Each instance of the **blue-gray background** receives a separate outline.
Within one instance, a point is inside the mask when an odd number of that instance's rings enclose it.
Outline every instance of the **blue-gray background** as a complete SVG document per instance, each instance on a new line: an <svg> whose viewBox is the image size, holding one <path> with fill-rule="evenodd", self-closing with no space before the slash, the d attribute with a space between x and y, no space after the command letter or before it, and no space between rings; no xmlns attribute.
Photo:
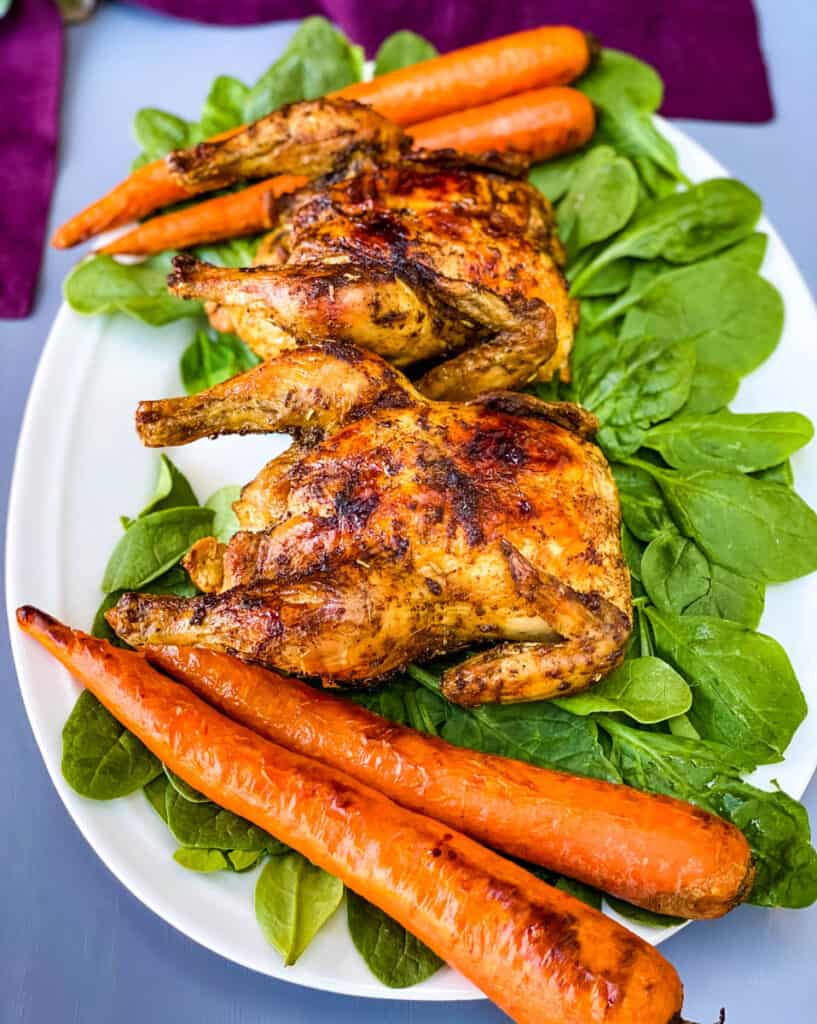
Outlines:
<svg viewBox="0 0 817 1024"><path fill-rule="evenodd" d="M296 1024L330 1018L337 1024L493 1024L507 1019L489 1003L429 1004L361 1000L313 992L252 973L200 948L146 909L112 877L70 821L48 778L26 720L7 643L5 619L0 616L2 681L0 694L0 810L6 851L0 877L0 1022L134 1024L195 1021L199 1024L253 1024L274 1021ZM244 29L209 28L107 5L88 23L67 32L61 155L51 221L56 226L121 177L135 151L128 127L132 113L140 106L158 106L194 117L215 73L229 73L250 81L278 55L293 27L291 23ZM748 126L683 121L680 125L765 198L766 211L789 245L813 292L817 291L814 190L817 185L817 69L817 4L812 0L763 0L758 4L777 113L774 123ZM688 1018L707 1024L725 1004L731 1024L794 1024L815 1020L817 1001L817 908L798 912L740 908L725 921L695 924L662 947L686 981ZM20 421L37 360L60 301L61 280L77 256L49 251L45 262L35 314L29 320L0 323L0 493L5 507ZM813 825L817 829L817 782L805 795ZM257 927L248 906L247 928Z"/></svg>

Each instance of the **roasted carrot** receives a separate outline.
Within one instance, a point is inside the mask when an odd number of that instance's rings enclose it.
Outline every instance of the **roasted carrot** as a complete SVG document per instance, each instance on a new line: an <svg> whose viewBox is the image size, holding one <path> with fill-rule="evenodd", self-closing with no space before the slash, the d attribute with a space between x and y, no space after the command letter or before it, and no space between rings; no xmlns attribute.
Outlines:
<svg viewBox="0 0 817 1024"><path fill-rule="evenodd" d="M301 187L308 179L299 176L281 175L260 182L238 192L231 193L151 219L105 246L101 251L108 254L149 254L171 249L183 249L194 245L247 235L270 229L273 225L274 199L281 195Z"/></svg>
<svg viewBox="0 0 817 1024"><path fill-rule="evenodd" d="M410 125L540 87L566 84L577 78L588 68L594 53L594 40L578 29L568 26L545 26L515 33L463 48L364 82L353 84L333 94L373 105L378 112L400 125Z"/></svg>
<svg viewBox="0 0 817 1024"><path fill-rule="evenodd" d="M147 658L234 719L276 743L340 769L406 807L435 818L495 848L572 877L650 910L690 918L719 917L748 894L753 877L750 848L743 834L731 824L692 805L618 785L544 769L510 759L477 753L384 721L363 707L225 654L192 647L166 646L146 649Z"/></svg>
<svg viewBox="0 0 817 1024"><path fill-rule="evenodd" d="M418 147L429 149L453 148L465 152L514 149L530 155L532 160L547 159L583 146L593 134L595 122L592 104L583 94L570 88L554 87L530 92L414 126L410 131ZM234 193L149 220L103 248L107 254L149 254L262 231L271 227L271 198L298 187L307 179L290 176L279 176Z"/></svg>
<svg viewBox="0 0 817 1024"><path fill-rule="evenodd" d="M547 26L512 34L452 52L382 76L370 82L353 84L330 95L367 102L383 115L401 125L414 124L531 89L568 83L586 71L596 50L593 38L570 26ZM51 240L56 248L69 248L105 230L120 226L194 193L180 190L165 162L160 159L141 168L107 194L60 227ZM245 126L240 126L215 136L212 140L230 137Z"/></svg>
<svg viewBox="0 0 817 1024"><path fill-rule="evenodd" d="M578 149L592 138L595 127L595 117L592 102L582 93L569 87L551 87L524 93L424 122L409 129L416 146L427 149L453 148L462 152L474 152L517 150L530 156L532 161L545 160Z"/></svg>
<svg viewBox="0 0 817 1024"><path fill-rule="evenodd" d="M275 744L224 717L185 687L154 670L140 653L123 650L69 628L32 607L18 608L17 621L101 700L106 707L174 772L209 798L267 830L395 918L484 991L519 1024L669 1024L678 1020L683 992L675 970L652 947L600 913L539 880L521 868L444 825L402 807L345 774Z"/></svg>

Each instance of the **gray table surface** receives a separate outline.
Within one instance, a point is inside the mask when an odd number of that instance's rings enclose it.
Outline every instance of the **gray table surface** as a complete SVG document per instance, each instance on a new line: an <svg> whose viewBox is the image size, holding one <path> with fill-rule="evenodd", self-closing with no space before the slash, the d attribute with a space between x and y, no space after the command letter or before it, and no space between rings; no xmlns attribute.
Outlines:
<svg viewBox="0 0 817 1024"><path fill-rule="evenodd" d="M327 1017L340 1022L391 1024L481 1024L507 1019L489 1003L433 1004L360 1000L310 991L250 972L202 949L147 910L109 873L71 822L49 781L25 717L2 618L2 688L0 694L0 814L8 841L0 879L0 1022L91 1024L196 1021L200 1024L252 1024L263 1021L310 1022ZM166 107L186 115L195 112L214 74L226 72L251 80L279 53L292 29L292 23L244 29L219 29L183 23L126 8L107 6L87 24L68 31L59 179L50 217L54 226L120 178L135 150L127 128L133 112L141 106ZM764 197L767 211L791 249L813 291L817 290L817 256L813 192L817 178L815 122L817 7L812 0L764 0L759 5L777 112L774 123L749 126L684 121L681 126ZM817 1019L817 974L812 963L817 942L817 907L801 912L740 908L725 921L696 924L662 947L686 981L688 1017L706 1024L726 1005L730 1024L797 1024ZM28 320L0 323L3 363L0 379L0 491L5 506L22 412L39 354L59 305L61 281L76 255L48 252L35 311ZM817 782L805 796L813 823L817 826ZM247 927L256 927L249 910Z"/></svg>

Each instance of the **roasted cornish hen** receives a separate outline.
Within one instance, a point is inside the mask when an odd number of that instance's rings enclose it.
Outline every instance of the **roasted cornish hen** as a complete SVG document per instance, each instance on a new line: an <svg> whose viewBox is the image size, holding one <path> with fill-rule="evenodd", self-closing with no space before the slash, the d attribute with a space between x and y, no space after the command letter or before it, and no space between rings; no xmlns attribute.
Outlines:
<svg viewBox="0 0 817 1024"><path fill-rule="evenodd" d="M589 440L594 420L577 406L498 391L467 403L428 400L381 358L337 342L290 349L251 371L196 396L139 404L137 431L147 446L179 445L214 434L285 431L296 438L291 448L266 466L234 505L242 529L226 547L210 537L194 545L185 563L204 595L192 599L127 593L107 615L111 626L130 644L181 642L228 650L285 671L317 677L330 684L358 684L381 679L409 663L488 641L506 641L446 672L443 691L455 702L519 701L575 692L609 672L621 659L630 629L631 600L621 549L617 491L602 452Z"/></svg>
<svg viewBox="0 0 817 1024"><path fill-rule="evenodd" d="M573 309L560 268L562 253L548 200L519 177L527 163L513 154L461 157L449 152L407 153L410 137L367 107L343 100L317 100L284 108L229 139L174 153L168 160L181 184L193 188L282 172L324 175L300 190L278 200L275 230L262 242L253 268L220 268L179 256L169 286L179 296L209 300L212 320L219 329L236 332L265 360L297 344L329 339L348 341L376 352L397 366L436 362L416 383L420 392L437 399L466 399L497 388L516 388L535 378L545 380L566 367L573 336Z"/></svg>

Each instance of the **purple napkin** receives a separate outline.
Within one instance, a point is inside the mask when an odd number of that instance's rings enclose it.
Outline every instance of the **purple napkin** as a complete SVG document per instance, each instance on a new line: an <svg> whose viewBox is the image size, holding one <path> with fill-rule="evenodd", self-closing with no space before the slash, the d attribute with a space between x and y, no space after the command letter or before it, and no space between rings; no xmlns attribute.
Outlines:
<svg viewBox="0 0 817 1024"><path fill-rule="evenodd" d="M667 88L662 111L667 116L757 122L771 119L773 111L752 0L582 0L521 0L509 5L490 0L366 0L132 0L139 5L182 18L216 24L242 25L324 14L372 54L384 37L399 28L410 28L431 39L442 52L508 32L549 23L570 23L595 33L603 44L630 52L658 67ZM55 0L16 0L9 15L0 22L0 80L14 83L13 100L4 110L0 132L0 318L23 317L30 312L42 249L55 165L61 61L61 31Z"/></svg>
<svg viewBox="0 0 817 1024"><path fill-rule="evenodd" d="M23 318L30 313L41 258L49 205L55 176L62 60L61 16L53 0L26 0L13 4L10 12L0 22L0 81L6 83L7 95L0 121L0 318Z"/></svg>

